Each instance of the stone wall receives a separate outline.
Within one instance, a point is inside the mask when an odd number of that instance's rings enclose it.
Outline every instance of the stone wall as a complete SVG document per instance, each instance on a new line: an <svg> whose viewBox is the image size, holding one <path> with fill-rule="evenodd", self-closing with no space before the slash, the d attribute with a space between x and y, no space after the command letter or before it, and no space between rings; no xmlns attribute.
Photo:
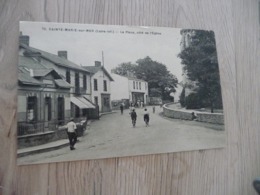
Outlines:
<svg viewBox="0 0 260 195"><path fill-rule="evenodd" d="M173 118L185 120L192 120L192 114L190 114L194 111L190 110L190 111L174 109L169 107L167 107L171 104L167 104L163 106L163 112L164 116L171 118ZM195 111L197 117L197 121L202 122L212 123L217 124L224 124L224 115L221 113L211 113L197 112Z"/></svg>
<svg viewBox="0 0 260 195"><path fill-rule="evenodd" d="M193 112L189 111L185 111L174 109L168 107L169 104L167 104L163 106L163 110L164 116L171 118L173 118L185 120L192 120L192 115L191 113Z"/></svg>
<svg viewBox="0 0 260 195"><path fill-rule="evenodd" d="M197 113L197 121L210 123L219 124L224 124L224 115L221 113Z"/></svg>

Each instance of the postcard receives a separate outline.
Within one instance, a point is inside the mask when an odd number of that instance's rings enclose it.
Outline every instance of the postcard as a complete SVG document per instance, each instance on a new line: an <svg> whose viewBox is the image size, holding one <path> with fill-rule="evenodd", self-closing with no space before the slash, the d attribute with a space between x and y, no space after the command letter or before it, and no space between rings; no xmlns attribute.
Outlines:
<svg viewBox="0 0 260 195"><path fill-rule="evenodd" d="M17 161L19 165L67 161L98 159L188 151L221 148L226 146L226 134L224 126L224 115L215 35L213 31L194 29L181 29L177 28L80 24L36 22L20 22L18 73L17 150Z"/></svg>

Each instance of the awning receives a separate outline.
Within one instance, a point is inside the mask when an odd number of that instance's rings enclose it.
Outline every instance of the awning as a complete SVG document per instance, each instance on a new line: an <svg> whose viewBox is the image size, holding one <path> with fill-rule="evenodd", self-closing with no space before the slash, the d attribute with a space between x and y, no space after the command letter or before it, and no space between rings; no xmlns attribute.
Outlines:
<svg viewBox="0 0 260 195"><path fill-rule="evenodd" d="M87 100L85 98L81 97L71 97L70 99L72 103L79 107L80 109L95 108L95 106Z"/></svg>
<svg viewBox="0 0 260 195"><path fill-rule="evenodd" d="M76 97L86 105L89 107L87 108L96 108L94 104L92 103L87 99L83 97Z"/></svg>

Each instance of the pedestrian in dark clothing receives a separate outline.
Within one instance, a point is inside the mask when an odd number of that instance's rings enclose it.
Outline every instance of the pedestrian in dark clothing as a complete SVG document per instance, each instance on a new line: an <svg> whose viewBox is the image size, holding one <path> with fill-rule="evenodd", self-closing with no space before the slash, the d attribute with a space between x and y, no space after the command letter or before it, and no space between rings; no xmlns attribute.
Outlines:
<svg viewBox="0 0 260 195"><path fill-rule="evenodd" d="M148 110L145 108L144 111L144 120L147 128L148 125L149 127L149 121L150 119Z"/></svg>
<svg viewBox="0 0 260 195"><path fill-rule="evenodd" d="M124 107L122 103L120 106L121 114L123 114Z"/></svg>
<svg viewBox="0 0 260 195"><path fill-rule="evenodd" d="M132 113L131 111L131 116L133 127L135 127L136 123L137 115L135 111L135 109L133 109Z"/></svg>
<svg viewBox="0 0 260 195"><path fill-rule="evenodd" d="M75 149L74 146L77 141L77 136L76 131L77 127L74 121L74 119L71 119L70 122L67 123L67 131L68 137L70 144L70 149L73 150Z"/></svg>

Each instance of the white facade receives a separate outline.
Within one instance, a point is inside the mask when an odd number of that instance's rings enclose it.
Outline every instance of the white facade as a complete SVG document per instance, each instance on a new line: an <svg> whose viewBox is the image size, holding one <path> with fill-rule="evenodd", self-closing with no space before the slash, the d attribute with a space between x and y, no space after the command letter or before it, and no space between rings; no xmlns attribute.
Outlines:
<svg viewBox="0 0 260 195"><path fill-rule="evenodd" d="M117 100L128 99L130 98L129 91L129 83L128 78L115 74L111 74L114 80L115 81L111 83L111 100Z"/></svg>
<svg viewBox="0 0 260 195"><path fill-rule="evenodd" d="M138 79L130 77L118 75L116 74L111 74L112 78L113 76L114 81L111 85L111 99L113 100L130 99L128 100L132 103L142 102L145 104L149 103L148 102L148 83L145 81Z"/></svg>
<svg viewBox="0 0 260 195"><path fill-rule="evenodd" d="M100 69L99 71L94 74L91 78L92 97L92 102L95 103L95 97L98 97L98 105L101 105L101 94L111 94L110 80L108 76ZM97 83L97 91L95 88L95 79ZM107 88L105 91L104 81L106 82Z"/></svg>
<svg viewBox="0 0 260 195"><path fill-rule="evenodd" d="M99 111L102 112L107 112L111 111L111 80L109 77L101 67L98 71L91 76L91 98L92 102L99 106Z"/></svg>

